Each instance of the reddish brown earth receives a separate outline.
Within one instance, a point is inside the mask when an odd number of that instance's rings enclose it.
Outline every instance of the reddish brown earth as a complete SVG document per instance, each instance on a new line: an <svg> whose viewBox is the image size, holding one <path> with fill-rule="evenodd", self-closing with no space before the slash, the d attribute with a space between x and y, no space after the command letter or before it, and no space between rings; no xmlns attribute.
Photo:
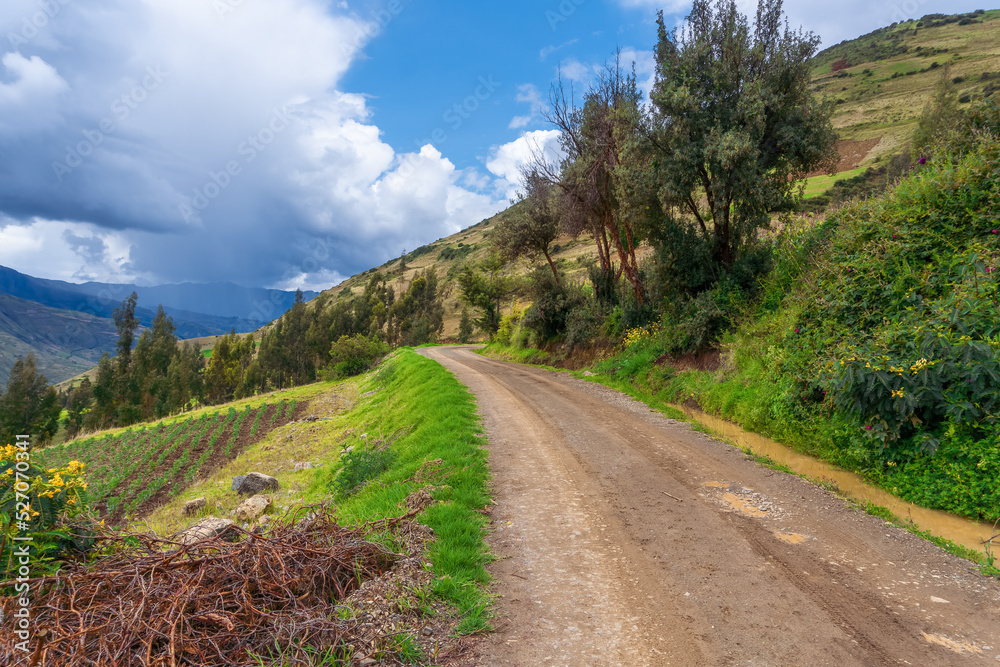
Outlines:
<svg viewBox="0 0 1000 667"><path fill-rule="evenodd" d="M673 421L614 391L560 374L487 359L464 347L426 348L421 353L444 364L476 395L488 436L495 502L489 541L498 561L491 566L500 600L496 632L480 641L460 665L593 665L769 666L1000 665L1000 582L981 576L976 567L876 518L857 511L836 496L797 477L761 467L737 449L692 430L687 423Z"/></svg>
<svg viewBox="0 0 1000 667"><path fill-rule="evenodd" d="M881 137L867 140L855 140L841 139L836 141L835 146L839 159L832 173L838 173L855 169L859 167L866 156L879 142ZM806 175L808 177L829 174L828 168L814 170Z"/></svg>

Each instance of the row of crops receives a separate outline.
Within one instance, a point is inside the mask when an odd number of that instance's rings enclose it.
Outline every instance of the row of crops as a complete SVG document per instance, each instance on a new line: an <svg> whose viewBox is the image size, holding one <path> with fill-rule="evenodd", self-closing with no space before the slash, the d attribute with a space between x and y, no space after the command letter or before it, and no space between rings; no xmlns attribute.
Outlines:
<svg viewBox="0 0 1000 667"><path fill-rule="evenodd" d="M162 422L152 425L138 425L112 435L100 434L36 452L33 456L46 468L60 467L74 460L84 463L90 499L114 524L126 516L141 516L180 492L195 481L234 458L248 445L261 439L271 430L293 420L297 407L295 399L211 413L167 423Z"/></svg>

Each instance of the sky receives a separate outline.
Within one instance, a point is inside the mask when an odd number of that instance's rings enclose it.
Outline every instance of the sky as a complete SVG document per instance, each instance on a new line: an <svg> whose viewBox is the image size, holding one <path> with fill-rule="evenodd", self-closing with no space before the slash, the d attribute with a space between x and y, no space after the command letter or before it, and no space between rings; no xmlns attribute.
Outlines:
<svg viewBox="0 0 1000 667"><path fill-rule="evenodd" d="M42 278L146 284L225 281L260 287L327 289L348 277L477 223L506 207L518 191L518 169L536 149L556 156L557 134L544 119L551 83L559 76L579 94L618 48L646 90L652 85L656 11L662 9L670 27L683 21L691 3L659 0L517 0L473 2L414 0L3 0L0 9L0 264ZM784 6L791 25L818 33L826 47L891 23L936 12L953 13L991 7L961 0L839 0L833 13L828 3L788 0ZM751 17L756 4L741 0L740 5Z"/></svg>

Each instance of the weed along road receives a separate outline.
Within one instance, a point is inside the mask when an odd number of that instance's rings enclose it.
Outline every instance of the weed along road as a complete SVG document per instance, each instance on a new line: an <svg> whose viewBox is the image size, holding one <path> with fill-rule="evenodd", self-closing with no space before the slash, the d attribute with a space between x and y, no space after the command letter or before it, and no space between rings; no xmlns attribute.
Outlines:
<svg viewBox="0 0 1000 667"><path fill-rule="evenodd" d="M498 561L491 566L500 596L496 633L482 640L468 665L644 665L711 666L1000 665L1000 582L981 576L977 567L847 504L835 495L800 478L762 466L740 450L713 439L606 388L561 374L482 358L467 346L420 349L449 369L475 394L486 425L495 501L490 542Z"/></svg>

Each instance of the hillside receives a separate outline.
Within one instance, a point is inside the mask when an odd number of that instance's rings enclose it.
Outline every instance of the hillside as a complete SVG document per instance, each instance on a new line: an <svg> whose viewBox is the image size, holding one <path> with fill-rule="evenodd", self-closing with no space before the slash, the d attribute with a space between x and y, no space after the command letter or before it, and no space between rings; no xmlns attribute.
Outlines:
<svg viewBox="0 0 1000 667"><path fill-rule="evenodd" d="M920 115L942 77L946 76L954 81L963 107L978 95L991 94L1000 84L1000 10L979 11L955 16L931 15L886 27L826 49L815 56L810 89L821 99L835 104L833 123L840 136L860 156L851 163L841 165L840 170L861 166L871 166L898 151L908 142Z"/></svg>
<svg viewBox="0 0 1000 667"><path fill-rule="evenodd" d="M0 293L0 381L5 382L18 357L26 357L30 352L36 356L39 369L51 383L57 383L93 367L104 352L113 352L118 338L113 320L75 311L53 308L5 294Z"/></svg>

